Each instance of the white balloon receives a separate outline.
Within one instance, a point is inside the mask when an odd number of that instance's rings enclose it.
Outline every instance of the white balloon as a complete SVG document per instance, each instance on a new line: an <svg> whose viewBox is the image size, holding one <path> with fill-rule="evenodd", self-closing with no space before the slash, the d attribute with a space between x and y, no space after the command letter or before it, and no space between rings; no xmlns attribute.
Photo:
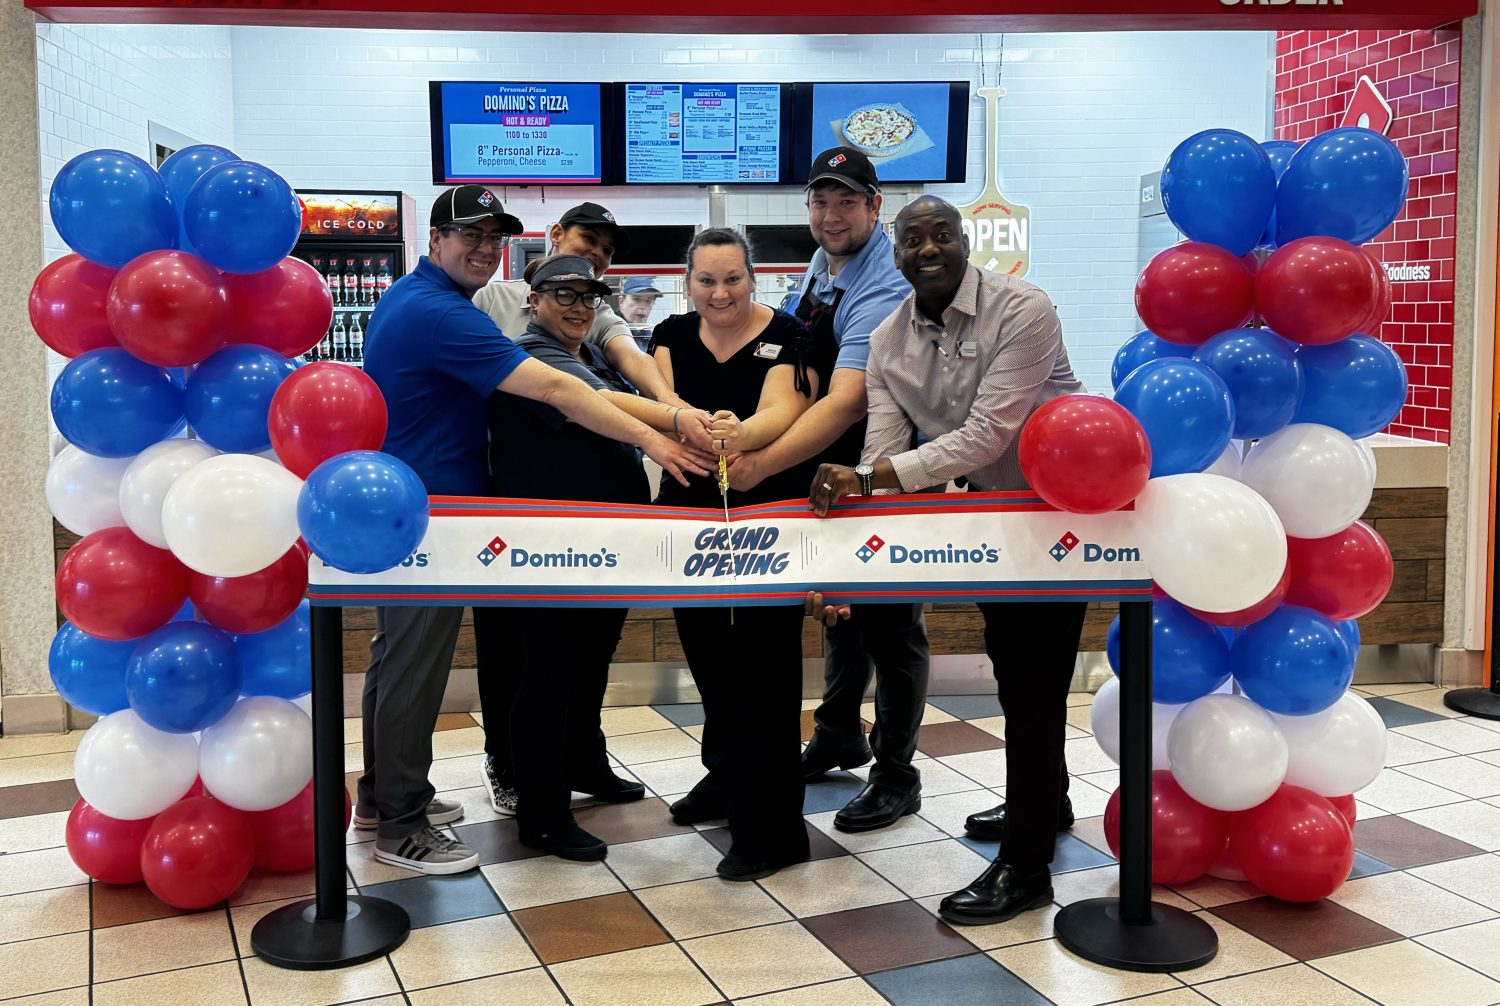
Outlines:
<svg viewBox="0 0 1500 1006"><path fill-rule="evenodd" d="M1372 483L1376 476L1378 468L1376 457L1373 448L1367 439L1356 441L1369 470Z"/></svg>
<svg viewBox="0 0 1500 1006"><path fill-rule="evenodd" d="M89 729L75 753L74 776L80 795L103 815L124 820L135 820L155 816L187 794L198 774L198 746L191 735L167 733L147 725L134 711L126 708L103 717Z"/></svg>
<svg viewBox="0 0 1500 1006"><path fill-rule="evenodd" d="M1275 588L1286 564L1287 539L1274 509L1251 488L1220 475L1193 473L1152 478L1136 500L1137 524L1151 575L1166 593L1183 605L1209 612L1239 611L1260 602Z"/></svg>
<svg viewBox="0 0 1500 1006"><path fill-rule="evenodd" d="M1230 441L1218 459L1205 469L1203 473L1219 475L1231 479L1238 479L1241 471L1242 459L1240 450L1236 441Z"/></svg>
<svg viewBox="0 0 1500 1006"><path fill-rule="evenodd" d="M1091 709L1091 724L1094 737L1105 754L1116 764L1120 764L1120 734L1119 697L1120 683L1119 678L1112 677L1101 686L1094 699ZM1171 725L1184 706L1152 702L1152 770L1164 770L1170 768L1168 752L1168 737Z"/></svg>
<svg viewBox="0 0 1500 1006"><path fill-rule="evenodd" d="M69 443L55 456L49 466L45 481L45 497L50 511L63 526L77 535L83 536L107 528L126 525L118 501L121 480L131 462L130 458L115 459L92 456Z"/></svg>
<svg viewBox="0 0 1500 1006"><path fill-rule="evenodd" d="M1286 782L1309 789L1323 796L1337 797L1355 793L1374 781L1384 766L1388 736L1383 721L1368 702L1351 692L1347 692L1327 710L1307 716L1273 716L1288 744L1289 760Z"/></svg>
<svg viewBox="0 0 1500 1006"><path fill-rule="evenodd" d="M184 565L208 576L235 577L257 572L277 560L295 544L299 531L295 509L302 481L284 468L266 459L247 454L226 454L204 460L182 475L168 491L162 510L162 522L168 547Z"/></svg>
<svg viewBox="0 0 1500 1006"><path fill-rule="evenodd" d="M119 485L118 504L125 523L141 539L158 548L168 548L162 522L162 510L166 495L178 478L199 463L218 454L217 450L200 441L175 438L158 442L140 453L129 465Z"/></svg>
<svg viewBox="0 0 1500 1006"><path fill-rule="evenodd" d="M312 714L312 697L310 691L292 699L294 705L310 717Z"/></svg>
<svg viewBox="0 0 1500 1006"><path fill-rule="evenodd" d="M245 811L267 810L287 802L304 788L312 775L312 726L309 717L290 701L269 696L258 696L241 699L222 719L205 730L199 749L198 772L207 791L223 803Z"/></svg>
<svg viewBox="0 0 1500 1006"><path fill-rule="evenodd" d="M1244 461L1240 479L1263 496L1280 517L1287 535L1300 538L1321 538L1340 532L1360 517L1370 502L1374 485L1374 471L1362 449L1343 432L1321 424L1292 424L1262 439Z"/></svg>
<svg viewBox="0 0 1500 1006"><path fill-rule="evenodd" d="M1268 799L1284 781L1288 765L1288 745L1270 714L1245 697L1213 693L1188 704L1178 715L1170 728L1168 748L1173 776L1189 796L1208 807L1224 811L1239 811L1254 807Z"/></svg>

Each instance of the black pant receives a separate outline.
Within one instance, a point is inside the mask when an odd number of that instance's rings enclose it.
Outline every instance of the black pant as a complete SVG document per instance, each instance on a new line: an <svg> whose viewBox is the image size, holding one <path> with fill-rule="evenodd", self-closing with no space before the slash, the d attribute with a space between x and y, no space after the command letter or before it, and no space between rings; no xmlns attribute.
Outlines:
<svg viewBox="0 0 1500 1006"><path fill-rule="evenodd" d="M799 861L808 855L809 843L802 813L804 788L800 765L801 637L804 615L800 606L736 607L732 626L727 608L677 608L674 613L682 646L705 709L703 760L711 775L710 787L721 788L727 801L732 853L749 860Z"/></svg>
<svg viewBox="0 0 1500 1006"><path fill-rule="evenodd" d="M999 700L1005 717L1006 817L1001 849L1004 861L1019 867L1042 867L1053 860L1059 806L1066 791L1065 747L1066 703L1087 606L1085 602L1027 602L1023 603L978 603L985 622L985 649L992 662Z"/></svg>
<svg viewBox="0 0 1500 1006"><path fill-rule="evenodd" d="M863 736L859 709L873 673L876 677L875 722L869 738L876 758L869 781L903 791L915 790L920 781L919 772L912 764L930 676L929 650L922 604L854 604L851 609L851 618L825 629L825 686L823 700L815 713L817 743L845 747L857 744Z"/></svg>
<svg viewBox="0 0 1500 1006"><path fill-rule="evenodd" d="M519 686L509 713L511 762L519 802L518 823L522 833L536 834L573 819L570 807L572 783L596 777L607 769L600 727L600 712L608 679L609 666L622 631L627 610L582 608L517 608ZM601 737L600 744L576 742Z"/></svg>

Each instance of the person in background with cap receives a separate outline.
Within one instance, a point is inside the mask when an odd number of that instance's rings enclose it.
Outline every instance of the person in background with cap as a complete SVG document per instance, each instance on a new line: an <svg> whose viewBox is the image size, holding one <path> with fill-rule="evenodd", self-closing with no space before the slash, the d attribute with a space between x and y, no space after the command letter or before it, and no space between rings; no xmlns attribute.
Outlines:
<svg viewBox="0 0 1500 1006"><path fill-rule="evenodd" d="M523 228L486 187L468 184L439 194L432 211L428 250L411 273L394 283L372 313L367 334L365 372L381 390L388 410L388 430L382 449L412 466L431 495L483 495L487 488L486 397L495 389L548 403L584 428L641 447L675 479L709 474L691 450L622 411L580 379L536 361L514 345L470 299L495 273L505 241ZM365 770L359 781L355 826L378 828L374 857L384 862L429 874L455 874L478 866L478 854L434 827L462 817L457 801L437 800L428 776L432 759L432 738L453 655L463 608L436 606L378 608L363 696L362 721Z"/></svg>
<svg viewBox="0 0 1500 1006"><path fill-rule="evenodd" d="M734 488L750 488L766 473L812 458L853 466L859 463L866 427L866 369L872 332L899 306L912 288L896 267L890 240L878 222L882 200L877 172L867 156L849 147L835 147L816 155L807 189L809 227L819 247L803 280L795 314L816 333L829 332L838 341L838 356L826 396L809 408L786 434L764 449L739 455L729 473ZM853 833L886 827L920 807L920 775L913 762L929 677L929 650L921 604L862 604L853 606L851 617L825 629L825 697L815 713L816 730L803 755L804 776L813 781L833 769L859 767L874 758L867 785L835 816L834 827ZM867 744L859 710L873 673L876 677L875 718Z"/></svg>
<svg viewBox="0 0 1500 1006"><path fill-rule="evenodd" d="M619 301L620 315L631 329L638 345L644 350L649 343L651 329L649 320L656 303L663 294L655 285L655 277L643 276L632 276L623 281Z"/></svg>

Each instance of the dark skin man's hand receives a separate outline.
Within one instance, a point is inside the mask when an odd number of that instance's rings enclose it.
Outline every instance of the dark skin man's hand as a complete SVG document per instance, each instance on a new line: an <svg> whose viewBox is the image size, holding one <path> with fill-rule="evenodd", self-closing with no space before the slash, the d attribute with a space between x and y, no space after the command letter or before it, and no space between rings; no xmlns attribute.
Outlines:
<svg viewBox="0 0 1500 1006"><path fill-rule="evenodd" d="M820 516L826 516L829 509L845 496L858 495L860 490L860 480L851 467L828 464L821 464L813 478L809 498L809 508Z"/></svg>
<svg viewBox="0 0 1500 1006"><path fill-rule="evenodd" d="M823 595L817 592L809 592L805 600L804 608L805 614L818 620L831 627L835 625L842 619L849 619L851 615L850 604L830 604L826 603Z"/></svg>

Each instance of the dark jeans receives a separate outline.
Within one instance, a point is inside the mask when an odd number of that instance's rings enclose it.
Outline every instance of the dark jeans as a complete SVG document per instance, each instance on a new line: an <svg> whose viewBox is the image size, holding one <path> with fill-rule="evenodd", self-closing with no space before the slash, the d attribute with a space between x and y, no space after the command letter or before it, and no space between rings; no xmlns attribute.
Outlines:
<svg viewBox="0 0 1500 1006"><path fill-rule="evenodd" d="M804 788L800 764L801 638L804 615L801 606L736 607L732 626L728 608L679 608L674 611L679 638L705 709L703 760L712 778L706 785L720 790L727 801L732 853L749 860L798 861L808 856L809 844L802 814Z"/></svg>
<svg viewBox="0 0 1500 1006"><path fill-rule="evenodd" d="M876 757L869 782L908 792L920 783L919 771L912 765L929 679L929 650L922 604L854 604L849 618L825 630L825 686L823 700L815 713L817 743L845 747L858 744L862 736L860 706L873 674L876 678L875 719L869 738Z"/></svg>
<svg viewBox="0 0 1500 1006"><path fill-rule="evenodd" d="M999 700L1005 717L1006 816L1001 848L1004 861L1019 867L1045 866L1053 859L1059 806L1066 791L1065 747L1066 703L1087 606L1085 602L978 603L985 622L985 649L992 662Z"/></svg>

